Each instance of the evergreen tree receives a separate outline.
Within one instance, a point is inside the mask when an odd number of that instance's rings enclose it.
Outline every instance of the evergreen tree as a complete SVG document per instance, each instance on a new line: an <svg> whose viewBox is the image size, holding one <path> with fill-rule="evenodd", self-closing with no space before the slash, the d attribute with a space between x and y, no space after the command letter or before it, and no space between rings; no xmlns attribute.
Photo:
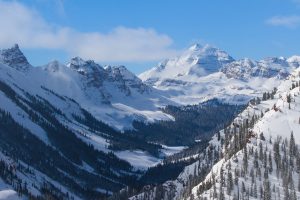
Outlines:
<svg viewBox="0 0 300 200"><path fill-rule="evenodd" d="M290 105L291 101L291 94L288 94L287 97L287 101L289 104L289 109L291 109Z"/></svg>
<svg viewBox="0 0 300 200"><path fill-rule="evenodd" d="M269 171L270 173L274 170L273 169L272 156L270 152L269 154Z"/></svg>
<svg viewBox="0 0 300 200"><path fill-rule="evenodd" d="M232 174L230 170L228 170L227 176L228 174L227 179L227 194L230 195L233 188L233 179Z"/></svg>
<svg viewBox="0 0 300 200"><path fill-rule="evenodd" d="M263 199L266 200L271 200L271 192L269 180L265 180L264 183L264 192Z"/></svg>
<svg viewBox="0 0 300 200"><path fill-rule="evenodd" d="M253 197L257 198L257 185L255 180L254 184L253 193Z"/></svg>
<svg viewBox="0 0 300 200"><path fill-rule="evenodd" d="M245 146L244 150L243 165L243 169L246 173L248 169L248 153L247 146Z"/></svg>
<svg viewBox="0 0 300 200"><path fill-rule="evenodd" d="M291 133L290 140L290 144L289 149L290 153L290 157L294 157L295 155L295 149L296 145L295 144L295 140L293 134L293 130Z"/></svg>

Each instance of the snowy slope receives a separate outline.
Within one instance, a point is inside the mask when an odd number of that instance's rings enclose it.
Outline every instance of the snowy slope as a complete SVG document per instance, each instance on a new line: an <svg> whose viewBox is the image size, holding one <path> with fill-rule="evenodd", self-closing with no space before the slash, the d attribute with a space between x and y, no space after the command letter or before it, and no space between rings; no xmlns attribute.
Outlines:
<svg viewBox="0 0 300 200"><path fill-rule="evenodd" d="M253 135L247 143L248 159L248 172L244 175L236 175L237 171L244 169L240 166L244 163L245 153L245 148L237 152L228 159L222 159L214 165L210 172L200 184L193 188L191 198L201 199L205 198L212 199L220 197L220 193L222 190L224 199L230 199L248 195L250 199L266 198L273 199L285 199L287 195L289 199L300 199L300 194L299 189L300 184L299 180L300 172L297 167L299 164L297 158L293 159L293 165L289 159L287 167L291 171L287 172L281 168L277 168L276 157L276 153L274 148L274 144L278 144L280 148L279 153L285 157L286 151L291 152L291 133L293 133L295 143L299 148L300 142L300 138L299 134L300 130L299 120L300 114L300 97L299 99L300 89L299 85L300 77L300 69L296 69L290 77L279 86L274 98L260 103L260 104L246 110L248 114L255 113L259 114L261 112L266 113L254 125L252 129ZM257 151L259 152L262 147L267 156L267 161L263 160L266 158L259 158L258 163L254 152ZM237 181L230 186L228 176L229 172L232 176L232 179L237 176ZM269 171L267 177L263 166L265 162ZM291 95L290 109L287 99L287 95ZM255 166L256 161L258 167L261 166L261 175L257 174L259 169ZM209 183L208 190L204 187ZM260 138L261 133L265 139ZM287 160L291 157L289 153ZM257 176L254 179L250 176ZM245 192L242 192L243 188L245 188ZM270 189L269 194L268 191L268 186ZM298 153L294 154L299 157ZM223 178L225 183L222 182ZM232 189L227 188L232 187Z"/></svg>
<svg viewBox="0 0 300 200"><path fill-rule="evenodd" d="M13 190L10 186L6 184L0 179L0 200L19 200L22 198L19 198L16 192L16 191Z"/></svg>

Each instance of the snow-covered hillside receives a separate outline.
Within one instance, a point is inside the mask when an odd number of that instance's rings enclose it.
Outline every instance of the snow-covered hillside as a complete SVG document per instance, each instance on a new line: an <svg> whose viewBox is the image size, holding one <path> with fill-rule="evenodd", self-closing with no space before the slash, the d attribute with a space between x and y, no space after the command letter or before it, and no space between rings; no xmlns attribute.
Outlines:
<svg viewBox="0 0 300 200"><path fill-rule="evenodd" d="M224 158L217 162L203 181L191 190L192 195L189 196L190 199L236 199L240 198L257 199L289 199L291 200L300 198L300 154L299 150L300 140L300 97L300 68L293 72L291 76L278 87L273 99L262 101L258 105L253 105L244 111L244 117L250 116L261 115L257 119L252 128L248 130L247 142L241 150L234 153L230 153L237 139L234 135L226 147L226 144L223 149ZM227 134L234 134L234 130L231 129ZM241 119L237 118L234 123L238 124ZM241 127L235 127L236 131L240 132Z"/></svg>

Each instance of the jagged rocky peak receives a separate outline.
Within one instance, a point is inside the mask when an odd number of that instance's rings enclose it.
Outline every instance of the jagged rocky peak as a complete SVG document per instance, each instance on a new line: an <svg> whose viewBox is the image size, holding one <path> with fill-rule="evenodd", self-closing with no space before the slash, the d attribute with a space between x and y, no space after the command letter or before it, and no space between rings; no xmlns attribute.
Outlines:
<svg viewBox="0 0 300 200"><path fill-rule="evenodd" d="M85 65L86 61L85 62L82 58L78 57L74 57L74 59L73 57L67 65L69 67L73 69L77 69L76 70L80 68L80 67Z"/></svg>
<svg viewBox="0 0 300 200"><path fill-rule="evenodd" d="M19 48L18 44L16 44L12 47L7 49L4 49L0 50L0 63L2 63L14 68L21 71L27 71L31 66L27 59Z"/></svg>
<svg viewBox="0 0 300 200"><path fill-rule="evenodd" d="M122 66L105 66L106 71L110 74L111 77L116 77L114 78L121 77L122 77L123 80L134 80L140 82L142 81L136 76L136 75L129 71L126 67L121 65Z"/></svg>
<svg viewBox="0 0 300 200"><path fill-rule="evenodd" d="M242 79L248 79L252 77L260 77L267 78L278 77L276 78L282 79L286 78L290 73L292 71L297 67L299 66L299 63L296 58L292 59L287 59L283 57L269 57L259 61L255 61L247 58L235 61L228 64L221 68L221 72L225 73L227 77L231 78Z"/></svg>
<svg viewBox="0 0 300 200"><path fill-rule="evenodd" d="M79 57L75 57L70 60L70 61L67 65L67 66L76 71L80 73L81 74L86 75L96 73L98 74L103 72L104 73L105 69L104 71L103 67L96 63L92 60L83 60L83 59Z"/></svg>
<svg viewBox="0 0 300 200"><path fill-rule="evenodd" d="M136 75L129 71L126 67L121 65L122 66L106 66L105 69L107 72L108 76L108 80L117 84L120 89L126 91L127 95L130 95L131 92L129 88L133 88L137 89L137 91L141 93L148 92L150 91L150 88L142 82L143 81L136 76Z"/></svg>

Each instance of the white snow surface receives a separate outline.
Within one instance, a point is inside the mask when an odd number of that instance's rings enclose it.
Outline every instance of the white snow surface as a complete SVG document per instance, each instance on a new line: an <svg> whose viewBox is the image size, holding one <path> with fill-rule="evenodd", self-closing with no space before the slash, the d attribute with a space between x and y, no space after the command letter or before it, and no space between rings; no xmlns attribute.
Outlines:
<svg viewBox="0 0 300 200"><path fill-rule="evenodd" d="M23 198L18 197L17 192L10 188L12 187L6 184L0 179L0 200L20 200Z"/></svg>
<svg viewBox="0 0 300 200"><path fill-rule="evenodd" d="M19 198L16 192L17 191L11 190L0 190L0 200L18 200L22 198Z"/></svg>
<svg viewBox="0 0 300 200"><path fill-rule="evenodd" d="M127 161L133 166L137 169L144 170L145 170L158 164L161 163L166 156L170 156L181 151L188 147L181 146L169 147L171 146L162 145L163 149L161 151L161 157L159 158L150 155L149 153L139 150L130 151L130 150L115 152L115 153L118 157Z"/></svg>

